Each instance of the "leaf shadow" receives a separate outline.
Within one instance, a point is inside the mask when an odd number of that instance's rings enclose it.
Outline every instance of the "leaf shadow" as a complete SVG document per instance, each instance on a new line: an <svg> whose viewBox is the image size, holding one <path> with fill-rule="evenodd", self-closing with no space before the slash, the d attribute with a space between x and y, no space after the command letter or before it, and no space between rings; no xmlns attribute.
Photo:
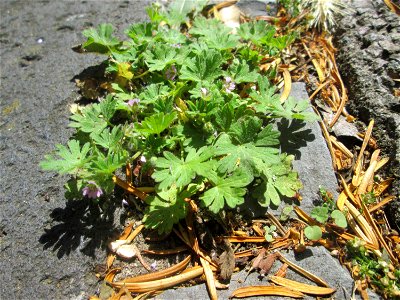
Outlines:
<svg viewBox="0 0 400 300"><path fill-rule="evenodd" d="M315 140L315 136L312 132L312 130L307 123L301 120L294 119L290 121L287 119L281 119L277 124L278 129L281 133L280 138L281 151L289 154L294 155L298 161L301 157L301 153L300 149L307 146L307 143Z"/></svg>
<svg viewBox="0 0 400 300"><path fill-rule="evenodd" d="M65 208L56 208L51 212L50 216L54 225L49 229L45 229L39 241L43 246L44 250L51 248L53 252L57 252L57 257L61 258L76 250L80 250L85 256L95 257L96 249L101 248L106 248L108 240L117 234L117 230L114 227L114 217L115 205L109 205L106 209L102 209L98 204L82 199L84 200L67 200Z"/></svg>

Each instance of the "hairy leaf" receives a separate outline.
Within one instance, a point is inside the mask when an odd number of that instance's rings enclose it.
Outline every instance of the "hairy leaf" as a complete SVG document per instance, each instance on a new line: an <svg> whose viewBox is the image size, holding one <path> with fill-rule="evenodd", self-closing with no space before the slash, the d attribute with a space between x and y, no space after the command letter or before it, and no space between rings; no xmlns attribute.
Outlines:
<svg viewBox="0 0 400 300"><path fill-rule="evenodd" d="M187 210L187 203L182 195L178 195L178 190L176 186L172 186L169 190L160 192L155 196L149 196L145 201L150 205L146 208L145 213L143 220L144 223L147 228L157 229L159 234L168 233L172 230L173 225L177 223L186 216Z"/></svg>
<svg viewBox="0 0 400 300"><path fill-rule="evenodd" d="M225 204L232 208L236 207L244 202L244 196L246 193L246 186L254 179L250 174L242 170L238 170L231 175L225 178L217 177L216 178L215 182L213 182L213 187L205 192L200 198L205 206L210 210L215 213L217 213L224 208Z"/></svg>
<svg viewBox="0 0 400 300"><path fill-rule="evenodd" d="M153 40L153 31L156 27L151 23L147 22L143 22L141 23L137 23L132 25L126 32L127 35L132 38L135 43L139 45L144 43L148 43Z"/></svg>
<svg viewBox="0 0 400 300"><path fill-rule="evenodd" d="M262 120L255 116L245 116L247 117L240 118L237 122L232 125L230 129L229 134L238 144L243 144L248 143L254 141L255 137L261 129L262 125Z"/></svg>
<svg viewBox="0 0 400 300"><path fill-rule="evenodd" d="M112 24L100 24L97 29L91 28L83 31L83 35L87 37L87 41L83 45L83 49L84 47L87 51L94 52L104 54L109 54L115 50L121 43L118 39L112 36L113 28Z"/></svg>
<svg viewBox="0 0 400 300"><path fill-rule="evenodd" d="M227 134L221 134L215 145L216 151L216 155L220 155L224 157L218 162L218 171L225 173L230 173L239 167L245 169L256 177L267 165L280 162L279 151L278 149L270 147L257 147L252 143L247 143L240 145L233 144L230 138Z"/></svg>
<svg viewBox="0 0 400 300"><path fill-rule="evenodd" d="M107 121L102 118L101 114L101 110L99 104L94 104L85 107L81 111L74 114L69 118L73 121L68 126L76 128L83 132L88 133L100 133L103 129L107 127Z"/></svg>
<svg viewBox="0 0 400 300"><path fill-rule="evenodd" d="M46 155L44 160L40 162L40 165L43 170L50 170L59 172L61 174L67 173L77 175L82 169L86 167L90 157L88 156L90 149L90 144L88 143L84 144L82 148L80 146L79 141L75 140L70 140L68 143L68 148L60 144L56 146L58 151L55 154L55 156L50 155ZM60 159L56 159L59 157Z"/></svg>
<svg viewBox="0 0 400 300"><path fill-rule="evenodd" d="M109 150L110 152L114 152L119 146L120 148L120 143L125 133L121 130L121 126L115 126L110 133L110 129L108 128L104 129L101 133L96 132L91 135L92 138L96 144L104 148Z"/></svg>
<svg viewBox="0 0 400 300"><path fill-rule="evenodd" d="M194 178L197 174L204 177L209 177L212 172L215 161L209 160L213 154L212 149L204 147L196 151L195 149L191 149L184 160L177 157L173 154L169 152L164 152L164 157L158 158L155 162L155 170L152 176L156 182L159 182L159 189L163 190L175 185L179 188L188 185Z"/></svg>
<svg viewBox="0 0 400 300"><path fill-rule="evenodd" d="M233 80L237 84L245 82L256 82L258 78L258 73L254 71L250 71L250 69L248 63L244 61L236 59L234 59L228 70L228 74Z"/></svg>
<svg viewBox="0 0 400 300"><path fill-rule="evenodd" d="M167 12L164 15L166 22L174 28L178 28L181 24L187 21L189 13L194 12L194 15L198 14L203 8L206 4L208 0L174 0L169 4Z"/></svg>
<svg viewBox="0 0 400 300"><path fill-rule="evenodd" d="M223 62L220 52L213 50L203 51L197 55L193 58L189 58L183 66L181 72L180 79L193 81L197 82L208 81L210 82L218 77L222 74L220 67Z"/></svg>
<svg viewBox="0 0 400 300"><path fill-rule="evenodd" d="M276 163L266 167L259 171L262 171L261 177L264 181L257 187L256 192L258 194L262 193L264 197L259 200L260 205L265 206L269 206L271 203L275 206L279 206L281 200L281 196L294 197L296 193L302 186L301 182L298 179L298 174L292 171L291 162L294 158L291 156L281 155L281 159L280 163Z"/></svg>
<svg viewBox="0 0 400 300"><path fill-rule="evenodd" d="M311 216L319 222L321 223L325 223L328 220L329 216L329 208L325 206L316 206L318 207L314 207L311 212Z"/></svg>
<svg viewBox="0 0 400 300"><path fill-rule="evenodd" d="M276 31L274 27L267 24L265 21L258 20L256 21L242 23L238 30L238 34L244 39L250 41L256 45L259 46L268 42L272 39Z"/></svg>
<svg viewBox="0 0 400 300"><path fill-rule="evenodd" d="M158 135L169 127L175 119L176 117L176 113L165 114L162 112L155 114L145 118L140 124L136 124L134 130L137 132L145 134L154 134Z"/></svg>
<svg viewBox="0 0 400 300"><path fill-rule="evenodd" d="M167 66L174 63L177 53L174 48L168 45L162 44L158 44L157 42L154 49L148 49L143 55L145 59L150 71L161 71Z"/></svg>

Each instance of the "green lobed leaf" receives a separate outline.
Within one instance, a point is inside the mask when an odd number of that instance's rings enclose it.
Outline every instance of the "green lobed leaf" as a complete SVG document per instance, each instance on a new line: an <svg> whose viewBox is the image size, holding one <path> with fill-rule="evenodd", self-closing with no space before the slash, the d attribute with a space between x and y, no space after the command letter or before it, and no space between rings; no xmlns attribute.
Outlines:
<svg viewBox="0 0 400 300"><path fill-rule="evenodd" d="M131 25L129 29L125 32L137 45L146 44L153 40L153 30L155 30L156 29L153 23L145 22L141 22L143 23L138 23Z"/></svg>
<svg viewBox="0 0 400 300"><path fill-rule="evenodd" d="M168 95L169 93L169 87L161 83L153 83L147 86L146 86L144 90L139 94L140 101L146 104L150 104L155 102L160 99L162 99Z"/></svg>
<svg viewBox="0 0 400 300"><path fill-rule="evenodd" d="M110 132L110 128L106 128L101 132L94 132L91 136L94 142L98 145L112 152L113 152L120 147L120 144L124 136L124 132L121 130L121 126L115 126Z"/></svg>
<svg viewBox="0 0 400 300"><path fill-rule="evenodd" d="M184 80L188 80L197 82L208 81L210 82L218 77L222 74L222 70L220 68L223 62L220 52L213 50L203 51L192 58L187 59L181 70L180 79Z"/></svg>
<svg viewBox="0 0 400 300"><path fill-rule="evenodd" d="M233 144L228 134L221 134L215 144L216 151L216 155L223 156L218 163L218 171L224 173L229 173L240 167L257 176L260 172L262 170L272 163L279 163L281 160L279 156L279 151L277 148L265 147L256 147L253 143L249 143L238 145Z"/></svg>
<svg viewBox="0 0 400 300"><path fill-rule="evenodd" d="M154 45L154 49L148 49L143 55L145 59L150 71L162 71L165 67L174 63L177 55L177 53L174 48L165 44L157 43Z"/></svg>
<svg viewBox="0 0 400 300"><path fill-rule="evenodd" d="M228 72L228 74L233 80L237 84L245 82L256 82L258 78L258 74L255 70L250 71L250 68L247 62L242 60L236 59L234 59L229 67Z"/></svg>
<svg viewBox="0 0 400 300"><path fill-rule="evenodd" d="M260 20L255 21L242 23L238 29L238 33L243 39L251 41L254 44L258 46L265 44L271 40L276 32L275 28L264 21Z"/></svg>
<svg viewBox="0 0 400 300"><path fill-rule="evenodd" d="M136 123L134 129L137 132L144 134L154 134L158 135L165 130L170 127L170 126L174 121L176 117L176 113L175 112L167 114L160 112L161 113L154 114L150 116L145 118L141 123Z"/></svg>
<svg viewBox="0 0 400 300"><path fill-rule="evenodd" d="M265 165L259 169L263 180L255 190L255 195L263 195L263 198L259 198L259 204L263 206L268 206L272 203L275 207L281 204L281 196L291 197L295 196L296 192L302 187L302 185L298 178L298 174L292 171L291 162L293 157L282 154L280 157L280 161L269 165Z"/></svg>
<svg viewBox="0 0 400 300"><path fill-rule="evenodd" d="M215 115L215 122L219 127L220 131L227 132L229 131L232 124L235 116L234 109L233 105L230 103L226 103Z"/></svg>
<svg viewBox="0 0 400 300"><path fill-rule="evenodd" d="M83 36L87 37L87 41L83 44L83 48L90 52L94 52L104 54L109 54L115 50L121 43L118 39L112 36L113 30L113 26L110 24L100 24L97 29L97 30L93 28L87 29L83 31Z"/></svg>
<svg viewBox="0 0 400 300"><path fill-rule="evenodd" d="M246 187L254 179L249 173L242 170L237 170L231 175L224 178L220 177L216 177L216 179L213 183L212 181L213 187L207 190L200 198L202 201L204 206L214 213L217 213L221 210L227 205L228 207L233 208L239 205L244 203L244 196L247 192Z"/></svg>
<svg viewBox="0 0 400 300"><path fill-rule="evenodd" d="M262 120L255 116L246 116L239 119L231 126L228 134L232 137L233 140L239 144L243 144L255 141L254 140L256 135L260 132L262 125Z"/></svg>
<svg viewBox="0 0 400 300"><path fill-rule="evenodd" d="M311 212L311 216L319 222L322 223L326 223L329 217L329 211L328 207L324 206L316 206L318 207L314 207Z"/></svg>
<svg viewBox="0 0 400 300"><path fill-rule="evenodd" d="M46 155L44 160L40 162L40 165L43 170L47 170L56 171L61 174L65 174L65 173L77 175L81 172L81 169L86 168L90 158L88 155L90 150L90 143L85 143L81 149L79 141L75 140L69 140L68 143L68 148L60 144L56 146L57 150L54 156L50 155ZM62 158L57 160L57 157Z"/></svg>
<svg viewBox="0 0 400 300"><path fill-rule="evenodd" d="M107 122L101 116L101 112L99 104L94 104L84 107L80 112L73 114L70 118L72 121L69 126L80 130L85 133L100 132L107 127Z"/></svg>
<svg viewBox="0 0 400 300"><path fill-rule="evenodd" d="M157 182L159 182L159 189L163 190L167 189L173 185L175 185L179 188L186 186L193 180L196 175L199 175L205 177L212 175L215 161L209 159L213 156L213 149L211 148L204 147L196 151L196 149L191 149L184 160L177 157L172 153L167 151L164 152L164 157L158 158L155 162L155 170L152 177Z"/></svg>
<svg viewBox="0 0 400 300"><path fill-rule="evenodd" d="M91 168L94 173L98 176L100 175L105 177L111 179L111 178L115 171L126 164L127 156L126 154L122 152L105 155L99 151L92 161Z"/></svg>
<svg viewBox="0 0 400 300"><path fill-rule="evenodd" d="M162 14L165 19L166 23L175 28L179 28L180 25L185 22L189 19L189 15L192 11L194 15L199 14L206 4L208 0L173 0L168 6L168 10Z"/></svg>
<svg viewBox="0 0 400 300"><path fill-rule="evenodd" d="M182 195L179 195L176 186L172 186L169 190L160 192L155 196L150 196L145 199L146 203L150 205L146 207L145 214L143 220L144 223L147 228L156 229L159 234L168 233L172 231L173 225L177 223L186 216L187 210L187 203Z"/></svg>

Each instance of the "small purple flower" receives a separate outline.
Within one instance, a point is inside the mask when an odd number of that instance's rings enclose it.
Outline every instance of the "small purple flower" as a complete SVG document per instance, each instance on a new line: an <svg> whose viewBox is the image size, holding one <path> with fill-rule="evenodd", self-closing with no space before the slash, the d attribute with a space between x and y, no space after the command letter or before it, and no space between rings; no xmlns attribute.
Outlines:
<svg viewBox="0 0 400 300"><path fill-rule="evenodd" d="M122 202L122 207L129 207L129 204L127 200L125 199L123 199Z"/></svg>
<svg viewBox="0 0 400 300"><path fill-rule="evenodd" d="M129 105L127 106L133 107L131 106L138 105L140 103L140 99L136 98L132 99L130 99L127 104Z"/></svg>
<svg viewBox="0 0 400 300"><path fill-rule="evenodd" d="M173 81L175 78L177 74L177 70L175 66L176 65L173 65L171 66L166 70L165 75L167 79Z"/></svg>
<svg viewBox="0 0 400 300"><path fill-rule="evenodd" d="M176 44L171 44L171 47L180 49L181 48L181 44L179 43L174 43Z"/></svg>
<svg viewBox="0 0 400 300"><path fill-rule="evenodd" d="M203 97L207 96L208 94L208 90L206 88L202 87L203 88L200 88L201 93Z"/></svg>
<svg viewBox="0 0 400 300"><path fill-rule="evenodd" d="M153 271L157 271L157 263L155 260L150 266L151 270Z"/></svg>
<svg viewBox="0 0 400 300"><path fill-rule="evenodd" d="M88 182L87 186L82 189L82 192L83 196L87 196L89 198L95 199L100 197L103 193L102 189L93 181L88 181Z"/></svg>
<svg viewBox="0 0 400 300"><path fill-rule="evenodd" d="M231 77L225 77L225 82L224 87L226 92L228 93L232 92L235 88L236 86L234 82L233 82Z"/></svg>

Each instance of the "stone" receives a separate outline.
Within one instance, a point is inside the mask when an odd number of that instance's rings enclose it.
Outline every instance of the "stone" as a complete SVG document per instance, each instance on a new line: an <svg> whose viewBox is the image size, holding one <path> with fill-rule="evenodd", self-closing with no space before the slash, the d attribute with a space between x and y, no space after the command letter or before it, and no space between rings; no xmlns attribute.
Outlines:
<svg viewBox="0 0 400 300"><path fill-rule="evenodd" d="M266 16L276 16L277 12L277 4L275 0L242 0L237 3L237 5L239 8L245 15L249 17Z"/></svg>

